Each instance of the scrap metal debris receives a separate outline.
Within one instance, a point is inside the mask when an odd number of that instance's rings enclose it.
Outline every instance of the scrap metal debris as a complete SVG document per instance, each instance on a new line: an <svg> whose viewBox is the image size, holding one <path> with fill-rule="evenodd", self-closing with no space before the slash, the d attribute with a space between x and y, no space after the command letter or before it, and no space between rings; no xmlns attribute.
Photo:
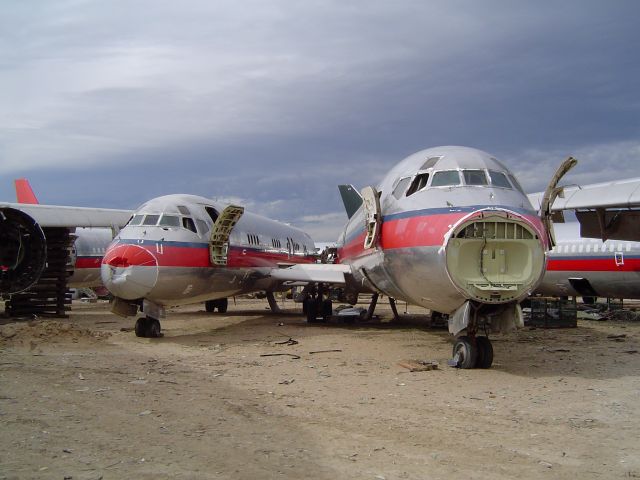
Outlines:
<svg viewBox="0 0 640 480"><path fill-rule="evenodd" d="M285 341L279 342L275 342L276 345L297 345L299 342L289 337L289 339Z"/></svg>
<svg viewBox="0 0 640 480"><path fill-rule="evenodd" d="M293 358L291 359L298 359L302 358L298 355L286 353L275 353L271 354L263 354L259 355L262 357L281 356L289 356Z"/></svg>
<svg viewBox="0 0 640 480"><path fill-rule="evenodd" d="M404 368L406 368L411 372L417 372L426 371L437 370L439 365L437 361L425 360L404 360L398 363L398 365Z"/></svg>
<svg viewBox="0 0 640 480"><path fill-rule="evenodd" d="M311 351L308 353L311 354L325 353L336 352L342 352L342 350L340 349L329 349L329 350Z"/></svg>

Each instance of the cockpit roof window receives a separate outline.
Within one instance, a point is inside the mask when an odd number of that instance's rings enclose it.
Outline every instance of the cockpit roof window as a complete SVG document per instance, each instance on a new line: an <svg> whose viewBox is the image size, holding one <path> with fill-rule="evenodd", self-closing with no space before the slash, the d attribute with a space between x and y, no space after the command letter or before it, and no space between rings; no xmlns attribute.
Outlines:
<svg viewBox="0 0 640 480"><path fill-rule="evenodd" d="M143 225L148 226L155 225L157 224L160 217L160 215L154 215L156 214L152 215L146 215L146 216L143 222Z"/></svg>
<svg viewBox="0 0 640 480"><path fill-rule="evenodd" d="M434 173L431 183L431 187L446 186L451 186L460 185L460 179L459 174L457 170L447 170L445 171L439 171Z"/></svg>
<svg viewBox="0 0 640 480"><path fill-rule="evenodd" d="M434 157L431 157L427 159L420 169L421 170L425 170L434 167L436 164L442 157L438 156Z"/></svg>
<svg viewBox="0 0 640 480"><path fill-rule="evenodd" d="M161 217L159 225L164 226L179 227L180 225L180 218L174 215L166 215L166 214Z"/></svg>
<svg viewBox="0 0 640 480"><path fill-rule="evenodd" d="M178 205L177 208L179 212L185 215L190 215L190 211L189 210L186 206Z"/></svg>
<svg viewBox="0 0 640 480"><path fill-rule="evenodd" d="M141 224L144 217L144 215L138 214L136 216L135 214L129 222L128 225L134 226L139 225Z"/></svg>
<svg viewBox="0 0 640 480"><path fill-rule="evenodd" d="M479 186L487 185L488 183L486 175L484 170L463 170L464 181L466 185Z"/></svg>
<svg viewBox="0 0 640 480"><path fill-rule="evenodd" d="M508 180L506 175L504 173L491 170L490 169L489 174L493 186L511 189L511 185Z"/></svg>

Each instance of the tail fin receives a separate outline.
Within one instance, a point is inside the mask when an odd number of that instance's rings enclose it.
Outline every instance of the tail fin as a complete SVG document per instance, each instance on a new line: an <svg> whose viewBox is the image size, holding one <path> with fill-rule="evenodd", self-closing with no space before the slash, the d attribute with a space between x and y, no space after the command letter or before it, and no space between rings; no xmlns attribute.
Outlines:
<svg viewBox="0 0 640 480"><path fill-rule="evenodd" d="M16 193L16 198L18 203L31 204L40 204L32 189L27 179L23 178L14 180Z"/></svg>
<svg viewBox="0 0 640 480"><path fill-rule="evenodd" d="M351 218L360 207L362 204L362 198L360 194L353 185L340 185L338 186L344 205L345 209L349 218Z"/></svg>

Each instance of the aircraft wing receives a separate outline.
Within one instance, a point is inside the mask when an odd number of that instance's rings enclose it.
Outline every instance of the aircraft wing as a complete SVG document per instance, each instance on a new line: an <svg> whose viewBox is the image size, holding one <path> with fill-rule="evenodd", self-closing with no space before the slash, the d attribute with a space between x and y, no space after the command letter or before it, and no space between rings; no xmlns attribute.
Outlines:
<svg viewBox="0 0 640 480"><path fill-rule="evenodd" d="M351 273L351 266L344 264L297 264L287 268L280 268L272 269L270 273L273 278L284 281L291 281L338 284L346 284L345 274Z"/></svg>
<svg viewBox="0 0 640 480"><path fill-rule="evenodd" d="M7 209L11 209L20 211L28 215L42 227L123 227L129 220L133 212L128 210L78 207L35 204L28 204L0 202L0 211Z"/></svg>
<svg viewBox="0 0 640 480"><path fill-rule="evenodd" d="M636 241L640 240L640 177L628 179L580 186L563 187L551 207L551 211L575 210L577 219L581 224L581 237L593 238L627 240ZM543 193L535 193L528 196L533 206L540 209Z"/></svg>

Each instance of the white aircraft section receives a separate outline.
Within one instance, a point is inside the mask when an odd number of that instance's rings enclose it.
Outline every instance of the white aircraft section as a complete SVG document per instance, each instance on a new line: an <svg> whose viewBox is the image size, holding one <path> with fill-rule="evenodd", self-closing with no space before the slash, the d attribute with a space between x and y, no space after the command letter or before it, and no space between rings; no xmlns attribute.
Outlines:
<svg viewBox="0 0 640 480"><path fill-rule="evenodd" d="M299 264L288 268L273 269L270 274L272 278L284 281L289 281L312 282L338 284L346 284L345 274L351 273L351 267L346 264Z"/></svg>
<svg viewBox="0 0 640 480"><path fill-rule="evenodd" d="M553 203L552 207L552 211L582 209L605 208L632 208L640 206L640 177L636 178L592 184L581 186L570 186L564 187ZM543 191L527 195L529 199L536 210L540 208Z"/></svg>
<svg viewBox="0 0 640 480"><path fill-rule="evenodd" d="M133 211L112 209L82 207L62 206L34 204L0 203L0 209L9 208L15 209L23 212L27 214L32 218L42 227L123 227L131 217Z"/></svg>

